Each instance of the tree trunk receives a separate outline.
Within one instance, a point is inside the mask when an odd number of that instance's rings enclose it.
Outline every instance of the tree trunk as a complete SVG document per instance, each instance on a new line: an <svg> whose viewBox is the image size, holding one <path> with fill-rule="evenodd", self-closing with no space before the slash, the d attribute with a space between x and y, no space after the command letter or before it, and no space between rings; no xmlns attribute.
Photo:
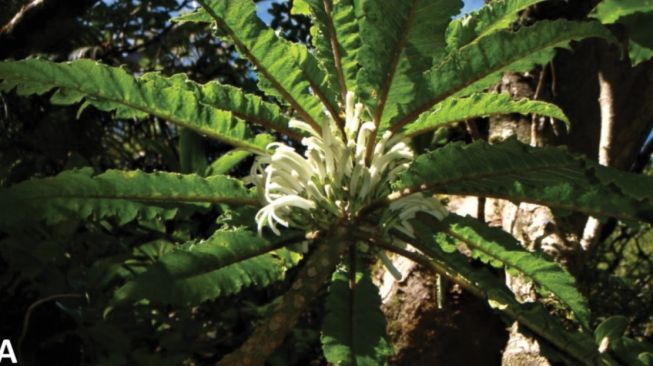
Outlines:
<svg viewBox="0 0 653 366"><path fill-rule="evenodd" d="M576 46L573 52L561 51L552 63L531 73L506 75L497 91L508 92L517 99L525 97L553 102L562 108L571 121L572 130L568 133L560 122L538 117L505 116L491 119L487 130L479 134L488 137L489 142L515 136L521 141L535 146L566 145L569 150L598 160L601 135L604 160L614 167L627 170L637 161L639 151L653 123L653 84L649 81L653 71L653 62L647 62L635 68L630 67L627 59L619 59L619 50L600 41L588 41ZM515 365L550 365L542 353L542 345L530 335L522 333L516 323L509 326L509 338L497 315L491 312L487 305L460 292L455 286L442 286L443 299L437 298L435 289L436 279L417 266L398 262L405 275L403 282L393 282L386 276L384 287L384 307L396 353L393 365L447 364L482 365L494 364ZM530 204L514 204L505 200L491 199L483 200L470 197L451 197L450 209L455 213L476 215L481 211L487 223L511 233L529 250L547 252L577 276L582 291L588 285L583 282L584 262L592 247L600 244L601 225L591 230L586 230L588 217L578 214L558 218L546 207ZM520 302L536 301L532 285L523 279L507 276L507 283ZM601 132L602 120L611 130ZM589 240L590 245L581 245L582 240ZM444 302L443 308L438 308L438 302ZM583 231L592 233L590 238Z"/></svg>
<svg viewBox="0 0 653 366"><path fill-rule="evenodd" d="M388 329L395 352L389 365L400 366L406 365L417 366L447 365L452 366L485 365L498 365L500 361L500 353L507 339L505 325L497 314L493 312L485 302L464 291L457 286L440 280L429 271L399 256L393 261L404 275L403 281L397 282L389 276L385 276L382 289L383 303L382 309L388 320Z"/></svg>
<svg viewBox="0 0 653 366"><path fill-rule="evenodd" d="M636 161L637 155L651 127L653 114L650 101L653 97L653 89L645 76L653 70L651 62L634 69L630 68L627 60L619 60L619 50L598 41L584 43L572 53L564 52L539 73L549 70L550 76L537 78L526 75L506 75L500 89L510 91L515 98L547 99L561 106L571 121L571 134L559 134L560 126L556 126L555 122L534 118L530 122L530 136L526 136L524 126L529 121L502 118L490 122L490 140L514 134L523 142L536 146L565 144L571 151L582 153L602 164L626 170ZM501 227L515 236L528 250L541 250L550 254L580 280L581 291L588 286L582 282L583 266L589 252L600 242L602 225L598 220L580 215L572 215L568 217L556 217L548 208L530 204L515 205L501 200L490 200L487 204L495 209L486 213L488 222ZM504 351L503 365L535 365L546 364L536 340L520 332L515 323L511 329L510 339ZM507 276L507 283L520 301L536 301L531 284L521 279Z"/></svg>

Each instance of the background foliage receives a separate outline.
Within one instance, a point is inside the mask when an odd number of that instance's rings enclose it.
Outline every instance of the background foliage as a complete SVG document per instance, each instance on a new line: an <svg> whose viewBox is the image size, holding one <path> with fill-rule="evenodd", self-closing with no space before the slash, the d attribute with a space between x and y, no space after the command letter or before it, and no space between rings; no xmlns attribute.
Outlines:
<svg viewBox="0 0 653 366"><path fill-rule="evenodd" d="M123 225L118 217L95 221L65 222L0 238L0 279L2 316L0 334L21 341L19 345L25 364L42 364L57 358L63 364L211 364L243 341L253 321L271 312L266 304L279 296L288 283L277 283L266 289L250 289L192 307L152 305L144 301L131 308L117 307L107 314L104 306L114 296L108 289L165 257L175 255L175 242L209 236L216 228L228 228L241 224L256 211L249 209L233 210L192 206L174 213L175 220L158 220L155 215ZM47 96L20 97L8 92L1 95L4 108L0 120L0 184L5 187L32 177L51 176L70 168L91 167L95 173L111 169L141 169L145 171L220 172L230 171L238 177L248 173L238 163L248 155L231 151L227 146L201 139L192 132L179 129L153 116L136 122L88 107L79 119L74 108L50 106ZM168 75L184 73L197 82L217 80L257 94L256 80L249 64L237 56L232 45L213 36L203 26L193 23L170 23L170 16L190 7L190 2L157 0L145 2L123 0L108 2L88 2L86 11L79 15L64 8L56 24L35 25L28 32L34 37L50 30L56 42L30 39L21 46L3 48L2 58L20 58L36 54L58 61L89 57L114 66L124 65L130 74L156 70ZM628 335L649 340L653 334L651 272L650 260L653 250L650 226L620 223L590 260L586 276L596 282L589 295L591 307L597 320L603 315L622 314L628 318ZM309 313L270 362L275 365L324 364L319 347L319 315ZM271 25L289 40L310 43L309 20L305 15L290 13L289 3L274 3L271 8ZM199 149L207 158L197 160L188 149ZM289 269L296 259L281 256ZM335 307L339 304L327 301L325 307ZM275 262L270 268L286 268ZM367 281L367 274L361 274L361 281ZM442 139L457 139L453 134ZM12 1L14 11L20 7Z"/></svg>
<svg viewBox="0 0 653 366"><path fill-rule="evenodd" d="M198 307L157 307L144 304L137 309L115 311L105 318L102 303L113 296L103 290L172 250L174 242L200 236L227 223L216 222L217 213L202 209L177 214L175 221L145 220L119 227L109 220L97 224L67 223L53 229L11 237L3 236L0 264L2 296L0 306L3 310L0 334L14 340L20 339L21 360L26 364L44 364L56 358L60 364L97 364L114 365L127 363L177 365L190 360L204 364L216 361L223 351L241 342L252 321L268 312L263 305L276 296L274 288L264 291L252 290ZM33 177L51 176L70 168L91 167L97 172L113 169L140 169L144 171L225 171L249 154L234 152L225 157L228 147L185 133L155 116L135 122L128 119L116 119L109 113L90 108L77 118L75 109L52 106L47 96L19 97L11 93L0 96L4 107L0 119L0 182L4 187ZM191 23L170 23L171 16L190 9L191 1L161 0L143 2L121 1L64 2L56 9L59 19L55 24L45 21L54 10L27 19L20 35L2 37L2 58L19 58L36 55L58 61L89 57L110 65L124 65L130 73L158 70L165 74L184 73L198 82L215 80L251 91L256 91L256 81L248 63L237 56L232 45L216 38L205 27ZM289 4L264 4L270 13L267 18L290 39L308 41L308 19L289 15ZM296 331L304 346L289 354L292 362L304 365L318 339L317 332L301 328ZM2 24L6 24L24 3L19 1L3 3ZM184 160L184 148L190 146L199 146L207 161ZM83 293L90 288L98 290L91 295L99 302L88 303ZM30 313L29 325L24 322L27 308L37 304ZM243 213L233 212L228 214L235 223ZM85 7L83 12L76 10L77 5ZM28 248L24 246L25 240L33 244ZM235 176L247 173L235 170ZM47 40L36 41L43 34Z"/></svg>

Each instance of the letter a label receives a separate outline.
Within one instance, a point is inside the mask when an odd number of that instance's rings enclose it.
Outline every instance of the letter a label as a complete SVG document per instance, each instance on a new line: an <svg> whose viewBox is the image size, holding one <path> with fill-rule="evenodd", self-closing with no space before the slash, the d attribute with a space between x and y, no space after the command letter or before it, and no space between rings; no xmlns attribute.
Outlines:
<svg viewBox="0 0 653 366"><path fill-rule="evenodd" d="M12 364L18 364L17 359L10 340L8 339L4 339L3 341L2 339L2 343L0 346L0 365L6 359L10 360Z"/></svg>

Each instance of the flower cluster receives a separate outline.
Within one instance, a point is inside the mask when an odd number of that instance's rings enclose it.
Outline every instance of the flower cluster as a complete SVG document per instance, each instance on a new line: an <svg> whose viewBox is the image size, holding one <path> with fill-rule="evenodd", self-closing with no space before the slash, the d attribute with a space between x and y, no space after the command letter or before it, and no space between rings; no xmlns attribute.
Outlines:
<svg viewBox="0 0 653 366"><path fill-rule="evenodd" d="M265 205L256 215L259 233L266 224L275 234L280 235L278 225L308 229L327 228L337 220L348 220L354 218L362 207L391 193L390 183L397 175L406 170L414 154L407 141L400 134L394 135L387 130L374 146L367 162L370 137L377 132L374 122L362 122L363 104L354 103L354 93L348 93L346 97L344 130L339 129L333 118L327 115L321 126L321 133L300 120L290 120L290 126L303 131L309 135L300 141L306 148L302 157L294 148L281 143L268 144L269 155L259 157L252 168L250 180L255 183ZM442 219L446 212L438 200L418 193L398 199L390 205L389 210L394 213L384 225L388 228L396 228L412 236L412 228L408 222L418 212L423 211Z"/></svg>

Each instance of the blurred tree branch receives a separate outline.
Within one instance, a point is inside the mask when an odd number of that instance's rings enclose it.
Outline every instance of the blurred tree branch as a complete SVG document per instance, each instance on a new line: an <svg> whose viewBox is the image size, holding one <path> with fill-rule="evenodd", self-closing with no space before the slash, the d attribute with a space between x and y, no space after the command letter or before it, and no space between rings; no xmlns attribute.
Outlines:
<svg viewBox="0 0 653 366"><path fill-rule="evenodd" d="M19 11L5 24L0 29L0 58L10 58L23 57L33 51L39 51L43 48L54 45L67 36L70 27L61 27L65 23L69 23L95 4L98 0L31 0L21 7ZM39 43L29 42L36 34L42 39Z"/></svg>

